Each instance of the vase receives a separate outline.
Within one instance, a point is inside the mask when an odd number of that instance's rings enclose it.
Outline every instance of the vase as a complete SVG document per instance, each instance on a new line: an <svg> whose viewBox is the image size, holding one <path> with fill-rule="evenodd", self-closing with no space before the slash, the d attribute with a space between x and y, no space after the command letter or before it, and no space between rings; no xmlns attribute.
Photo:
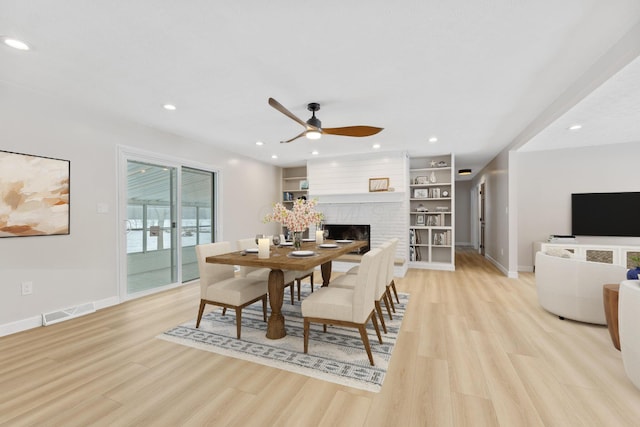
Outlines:
<svg viewBox="0 0 640 427"><path fill-rule="evenodd" d="M301 248L302 242L302 238L303 232L299 232L299 231L293 233L293 245L295 250L300 250Z"/></svg>
<svg viewBox="0 0 640 427"><path fill-rule="evenodd" d="M627 271L627 280L637 280L639 279L640 271L640 267L636 267L633 269L631 269Z"/></svg>

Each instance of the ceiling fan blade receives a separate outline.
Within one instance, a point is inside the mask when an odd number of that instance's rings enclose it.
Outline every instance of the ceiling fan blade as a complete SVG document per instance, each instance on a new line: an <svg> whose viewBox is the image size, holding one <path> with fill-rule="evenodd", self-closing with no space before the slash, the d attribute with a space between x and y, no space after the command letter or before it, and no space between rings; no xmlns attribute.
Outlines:
<svg viewBox="0 0 640 427"><path fill-rule="evenodd" d="M281 141L281 143L289 143L301 137L305 136L307 130L304 131L298 135L286 141Z"/></svg>
<svg viewBox="0 0 640 427"><path fill-rule="evenodd" d="M270 107L271 106L282 113L306 128L307 128L308 124L296 116L288 110L281 104L273 98L269 98L268 102L269 102ZM285 141L288 142L290 141Z"/></svg>
<svg viewBox="0 0 640 427"><path fill-rule="evenodd" d="M378 133L383 130L383 128L368 126L347 126L349 127L329 128L323 128L321 132L324 134L340 135L344 136L359 137L365 137L374 135Z"/></svg>

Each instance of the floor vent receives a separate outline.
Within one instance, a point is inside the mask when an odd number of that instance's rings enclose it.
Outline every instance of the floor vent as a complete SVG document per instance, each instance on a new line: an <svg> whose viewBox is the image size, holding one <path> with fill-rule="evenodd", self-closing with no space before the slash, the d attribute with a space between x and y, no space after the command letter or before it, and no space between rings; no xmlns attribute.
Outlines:
<svg viewBox="0 0 640 427"><path fill-rule="evenodd" d="M42 314L42 318L43 326L51 325L56 323L78 317L87 314L95 312L95 307L93 302L89 303L83 304L77 306Z"/></svg>

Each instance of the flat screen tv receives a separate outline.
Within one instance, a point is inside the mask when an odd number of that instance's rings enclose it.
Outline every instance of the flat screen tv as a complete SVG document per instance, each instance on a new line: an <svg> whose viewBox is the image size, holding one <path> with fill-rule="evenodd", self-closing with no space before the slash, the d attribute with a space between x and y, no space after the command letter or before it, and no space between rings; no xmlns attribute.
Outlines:
<svg viewBox="0 0 640 427"><path fill-rule="evenodd" d="M572 193L572 234L587 236L611 236L640 237L640 192L620 192L616 193Z"/></svg>

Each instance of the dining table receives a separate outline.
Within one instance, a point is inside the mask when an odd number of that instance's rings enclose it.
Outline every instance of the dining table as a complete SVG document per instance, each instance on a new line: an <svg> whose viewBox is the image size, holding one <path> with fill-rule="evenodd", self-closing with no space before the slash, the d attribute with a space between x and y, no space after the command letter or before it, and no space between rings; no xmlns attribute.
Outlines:
<svg viewBox="0 0 640 427"><path fill-rule="evenodd" d="M232 265L267 268L271 269L268 281L268 298L271 311L268 321L266 337L270 339L279 339L286 336L285 321L281 311L283 306L285 286L283 270L305 271L320 266L323 284L321 286L328 286L331 277L332 261L347 253L354 252L368 244L366 241L354 240L325 240L322 244L318 244L314 241L303 241L300 250L293 249L293 245L287 245L270 246L269 258L259 258L258 252L243 250L207 257L205 262Z"/></svg>

